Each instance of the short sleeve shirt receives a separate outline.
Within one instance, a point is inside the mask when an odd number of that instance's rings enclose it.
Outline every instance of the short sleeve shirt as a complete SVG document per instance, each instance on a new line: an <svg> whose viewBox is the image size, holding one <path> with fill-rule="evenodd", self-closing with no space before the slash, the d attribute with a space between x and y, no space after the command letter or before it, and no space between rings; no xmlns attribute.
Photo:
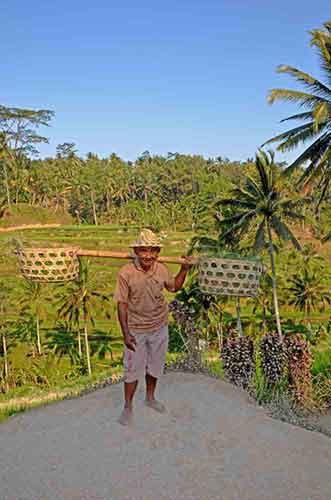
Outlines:
<svg viewBox="0 0 331 500"><path fill-rule="evenodd" d="M153 265L151 269L146 272L142 269L137 260L122 267L118 274L114 297L117 302L123 302L128 304L128 326L130 331L134 333L144 333L155 332L168 323L168 305L163 293L164 288L170 291L175 291L175 280L167 267L163 264L156 261Z"/></svg>

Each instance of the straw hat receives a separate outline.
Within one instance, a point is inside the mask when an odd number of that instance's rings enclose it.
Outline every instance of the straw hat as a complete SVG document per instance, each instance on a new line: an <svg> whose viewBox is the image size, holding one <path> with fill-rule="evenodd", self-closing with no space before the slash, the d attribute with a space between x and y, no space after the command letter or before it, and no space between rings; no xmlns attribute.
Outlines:
<svg viewBox="0 0 331 500"><path fill-rule="evenodd" d="M131 248L138 247L158 247L160 248L164 246L160 243L160 241L158 237L157 237L155 233L148 229L142 229L136 241L129 245Z"/></svg>

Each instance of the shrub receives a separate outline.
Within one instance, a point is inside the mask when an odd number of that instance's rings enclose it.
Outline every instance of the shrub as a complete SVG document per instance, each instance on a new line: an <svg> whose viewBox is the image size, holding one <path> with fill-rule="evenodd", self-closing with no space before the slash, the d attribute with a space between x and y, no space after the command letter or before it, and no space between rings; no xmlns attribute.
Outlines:
<svg viewBox="0 0 331 500"><path fill-rule="evenodd" d="M255 370L254 355L254 347L252 337L240 337L238 338L230 338L225 340L222 346L221 355L225 376L234 384L247 389Z"/></svg>
<svg viewBox="0 0 331 500"><path fill-rule="evenodd" d="M313 406L313 396L312 373L311 371L312 367L312 356L310 351L308 342L299 334L296 334L285 338L288 359L289 383L290 388L298 405L304 407L309 407Z"/></svg>
<svg viewBox="0 0 331 500"><path fill-rule="evenodd" d="M274 386L283 379L286 371L287 361L286 350L284 344L277 334L266 334L261 340L259 345L261 356L261 364L262 372L266 380L270 385Z"/></svg>

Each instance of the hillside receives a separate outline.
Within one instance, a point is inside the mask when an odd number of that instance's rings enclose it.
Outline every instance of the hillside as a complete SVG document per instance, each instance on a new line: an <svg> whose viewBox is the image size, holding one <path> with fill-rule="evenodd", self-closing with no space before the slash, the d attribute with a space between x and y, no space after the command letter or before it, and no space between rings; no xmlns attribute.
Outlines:
<svg viewBox="0 0 331 500"><path fill-rule="evenodd" d="M5 209L2 214L0 212L0 228L4 228L35 224L53 224L57 223L63 225L73 224L74 222L73 218L66 212L60 209L55 212L54 209L37 207L32 206L28 204L21 203L16 206L12 206L11 210Z"/></svg>

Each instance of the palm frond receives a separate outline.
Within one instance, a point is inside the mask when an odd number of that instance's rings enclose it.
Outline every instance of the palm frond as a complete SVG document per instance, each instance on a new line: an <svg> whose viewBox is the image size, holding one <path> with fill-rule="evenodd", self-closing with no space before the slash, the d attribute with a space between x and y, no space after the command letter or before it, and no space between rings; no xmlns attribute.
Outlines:
<svg viewBox="0 0 331 500"><path fill-rule="evenodd" d="M248 208L252 208L252 204L250 202L244 201L242 199L242 190L236 190L233 192L233 196L237 196L241 197L239 199L235 198L225 198L217 201L216 204L217 207L221 206L225 207L229 207Z"/></svg>
<svg viewBox="0 0 331 500"><path fill-rule="evenodd" d="M307 88L311 91L316 92L319 96L327 99L331 98L331 89L322 83L312 76L291 66L285 65L281 65L277 68L277 72L282 73L286 73L294 77L297 81L301 83Z"/></svg>
<svg viewBox="0 0 331 500"><path fill-rule="evenodd" d="M321 189L322 187L321 192L316 204L317 208L321 205L322 202L325 198L329 188L331 179L331 171L328 171L326 175L323 178Z"/></svg>
<svg viewBox="0 0 331 500"><path fill-rule="evenodd" d="M302 175L299 179L298 183L298 187L304 186L308 184L313 180L321 176L323 181L323 172L327 163L328 163L328 158L330 153L328 145L324 149L324 153L322 157L319 156L323 151L322 147L320 151L318 151L319 155L312 159L312 160Z"/></svg>
<svg viewBox="0 0 331 500"><path fill-rule="evenodd" d="M260 224L257 232L255 238L253 249L256 252L258 252L266 246L265 237L266 223L264 219Z"/></svg>
<svg viewBox="0 0 331 500"><path fill-rule="evenodd" d="M302 133L302 132L311 130L314 131L314 122L312 121L310 122L296 127L280 134L268 140L260 146L263 147L272 143L290 139L290 138L294 137L298 134Z"/></svg>
<svg viewBox="0 0 331 500"><path fill-rule="evenodd" d="M327 148L330 147L331 137L331 132L326 132L321 136L312 144L290 165L285 169L285 174L289 175L298 167L306 162L306 161L311 160L315 163L322 156Z"/></svg>
<svg viewBox="0 0 331 500"><path fill-rule="evenodd" d="M326 76L327 80L331 83L331 33L329 27L329 23L324 23L324 27L326 28L326 31L322 29L315 29L310 31L311 36L310 45L316 47L320 58L322 68Z"/></svg>
<svg viewBox="0 0 331 500"><path fill-rule="evenodd" d="M275 101L279 100L287 102L293 102L297 104L301 107L306 107L311 110L319 103L324 102L328 102L327 100L317 95L295 90L287 89L276 88L271 90L269 94L267 99L269 104L273 104Z"/></svg>
<svg viewBox="0 0 331 500"><path fill-rule="evenodd" d="M288 210L284 210L284 212L283 212L286 217L293 220L301 220L301 221L305 219L305 216L296 212Z"/></svg>
<svg viewBox="0 0 331 500"><path fill-rule="evenodd" d="M326 102L328 103L321 103L315 106L315 108L313 112L314 121L314 125L316 132L318 132L322 129L323 125L328 125L329 119L331 118L330 109L330 102Z"/></svg>
<svg viewBox="0 0 331 500"><path fill-rule="evenodd" d="M304 112L293 115L290 116L281 120L280 119L280 123L291 120L304 120L313 119L313 112L311 111L307 112Z"/></svg>
<svg viewBox="0 0 331 500"><path fill-rule="evenodd" d="M272 160L268 158L267 154L263 151L259 150L257 154L256 155L256 159L255 163L259 176L264 194L268 193L270 189L270 185L266 169L266 166L271 164Z"/></svg>
<svg viewBox="0 0 331 500"><path fill-rule="evenodd" d="M287 225L282 222L279 217L275 216L274 215L271 219L271 225L273 229L279 237L281 239L291 241L293 245L297 250L301 250L301 246L300 244L292 232Z"/></svg>
<svg viewBox="0 0 331 500"><path fill-rule="evenodd" d="M283 152L290 151L294 149L301 144L305 144L307 141L311 141L313 139L319 134L327 127L327 123L319 124L318 127L314 121L309 128L308 126L307 129L297 133L297 134L293 135L279 144L277 147L277 150Z"/></svg>
<svg viewBox="0 0 331 500"><path fill-rule="evenodd" d="M249 223L256 216L256 212L255 210L251 210L251 211L240 214L240 218L239 219L231 228L224 232L221 239L223 239L230 235L231 233L235 233L238 229L239 231L243 225ZM223 222L229 222L229 219L224 219Z"/></svg>

